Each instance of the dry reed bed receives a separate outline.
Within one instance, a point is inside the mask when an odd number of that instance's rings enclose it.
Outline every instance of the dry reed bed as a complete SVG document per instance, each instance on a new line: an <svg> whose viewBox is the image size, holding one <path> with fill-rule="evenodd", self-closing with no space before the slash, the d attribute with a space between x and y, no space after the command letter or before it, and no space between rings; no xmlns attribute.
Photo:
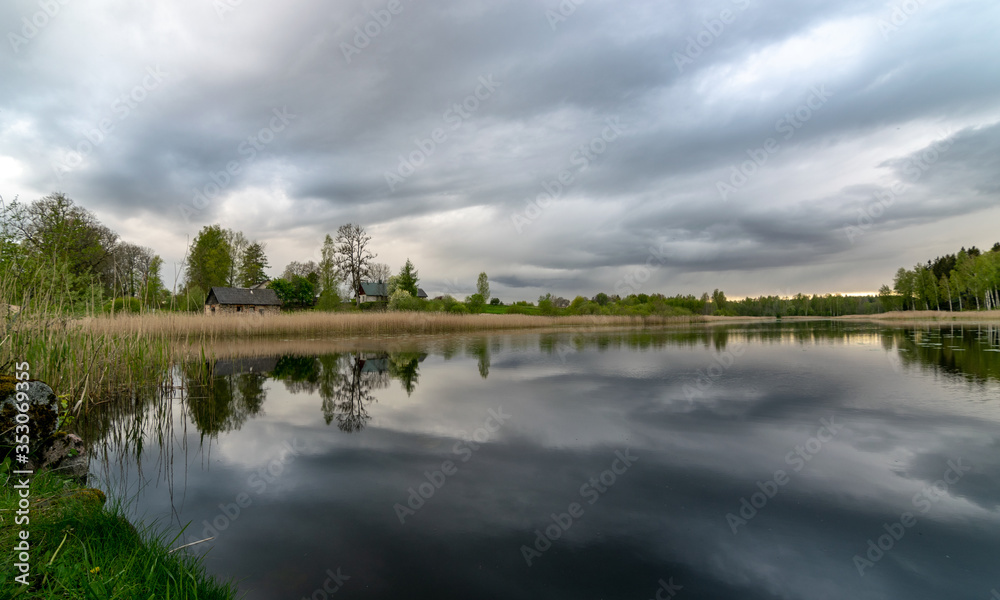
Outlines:
<svg viewBox="0 0 1000 600"><path fill-rule="evenodd" d="M835 318L842 320L858 320L889 321L900 324L911 322L925 323L929 321L959 321L965 323L986 323L995 324L1000 322L1000 310L982 311L967 311L959 312L930 310L932 311L894 311L871 315L847 315Z"/></svg>
<svg viewBox="0 0 1000 600"><path fill-rule="evenodd" d="M265 316L181 314L127 315L91 318L80 320L80 326L88 332L99 335L135 335L149 338L164 337L194 342L227 338L301 336L372 337L420 334L434 334L542 328L590 328L651 326L688 323L698 319L690 317L562 316L503 315L485 314L474 315L410 312L368 313L331 313L309 312Z"/></svg>

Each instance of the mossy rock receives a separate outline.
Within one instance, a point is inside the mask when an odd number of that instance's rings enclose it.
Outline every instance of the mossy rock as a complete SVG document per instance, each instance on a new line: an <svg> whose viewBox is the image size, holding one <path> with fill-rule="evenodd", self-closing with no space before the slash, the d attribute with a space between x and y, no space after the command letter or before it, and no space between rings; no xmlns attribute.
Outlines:
<svg viewBox="0 0 1000 600"><path fill-rule="evenodd" d="M41 498L33 504L32 510L41 512L51 510L76 506L89 510L99 509L106 503L106 495L102 490L95 488L72 488L55 495Z"/></svg>
<svg viewBox="0 0 1000 600"><path fill-rule="evenodd" d="M23 392L27 395L28 411L29 440L32 456L42 452L51 444L58 424L59 402L52 389L43 382L36 380L28 380L28 389ZM1 376L0 381L0 431L0 446L11 447L15 446L15 440L18 411L16 385L19 381L9 376Z"/></svg>

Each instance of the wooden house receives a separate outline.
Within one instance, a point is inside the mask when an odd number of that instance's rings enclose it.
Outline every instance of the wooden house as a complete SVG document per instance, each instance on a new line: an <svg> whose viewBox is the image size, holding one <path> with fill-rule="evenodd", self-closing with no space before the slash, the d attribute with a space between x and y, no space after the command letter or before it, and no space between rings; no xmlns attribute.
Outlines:
<svg viewBox="0 0 1000 600"><path fill-rule="evenodd" d="M282 304L275 291L271 289L256 289L217 287L212 287L205 301L205 314L252 314L261 315L278 313Z"/></svg>

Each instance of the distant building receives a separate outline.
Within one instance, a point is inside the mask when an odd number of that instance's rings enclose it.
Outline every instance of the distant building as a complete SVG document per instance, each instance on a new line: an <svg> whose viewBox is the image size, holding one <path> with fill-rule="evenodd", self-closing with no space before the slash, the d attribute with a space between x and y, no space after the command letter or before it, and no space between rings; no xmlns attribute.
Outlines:
<svg viewBox="0 0 1000 600"><path fill-rule="evenodd" d="M212 287L205 301L205 314L277 314L282 304L275 291L271 289Z"/></svg>
<svg viewBox="0 0 1000 600"><path fill-rule="evenodd" d="M370 282L361 282L358 294L360 298L360 302L387 302L389 298L388 295L388 285L384 283ZM426 299L427 295L423 289L418 287L417 290L418 292L416 297Z"/></svg>

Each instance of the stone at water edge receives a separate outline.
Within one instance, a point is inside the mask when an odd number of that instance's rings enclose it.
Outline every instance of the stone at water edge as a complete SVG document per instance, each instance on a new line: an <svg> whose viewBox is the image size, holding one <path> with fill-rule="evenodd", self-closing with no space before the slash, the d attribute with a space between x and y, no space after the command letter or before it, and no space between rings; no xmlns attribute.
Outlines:
<svg viewBox="0 0 1000 600"><path fill-rule="evenodd" d="M86 453L83 440L75 434L64 434L58 432L52 444L44 450L41 468L46 469L57 470L80 480L85 480L89 472L89 458Z"/></svg>
<svg viewBox="0 0 1000 600"><path fill-rule="evenodd" d="M83 440L78 436L57 431L59 408L59 401L50 386L38 380L30 380L26 391L28 407L29 443L32 461L29 465L22 465L30 469L44 468L57 469L80 479L86 478L89 461L86 455ZM0 446L12 447L16 445L15 440L18 411L16 405L16 378L4 374L0 379L0 433Z"/></svg>
<svg viewBox="0 0 1000 600"><path fill-rule="evenodd" d="M29 441L33 449L38 448L38 442L47 440L55 432L58 421L59 402L52 389L40 380L28 381L28 388L25 392L27 396L28 410ZM18 413L16 405L16 385L18 381L13 376L2 375L0 379L0 432L4 432L0 439L0 444L7 446L15 446L16 418Z"/></svg>

